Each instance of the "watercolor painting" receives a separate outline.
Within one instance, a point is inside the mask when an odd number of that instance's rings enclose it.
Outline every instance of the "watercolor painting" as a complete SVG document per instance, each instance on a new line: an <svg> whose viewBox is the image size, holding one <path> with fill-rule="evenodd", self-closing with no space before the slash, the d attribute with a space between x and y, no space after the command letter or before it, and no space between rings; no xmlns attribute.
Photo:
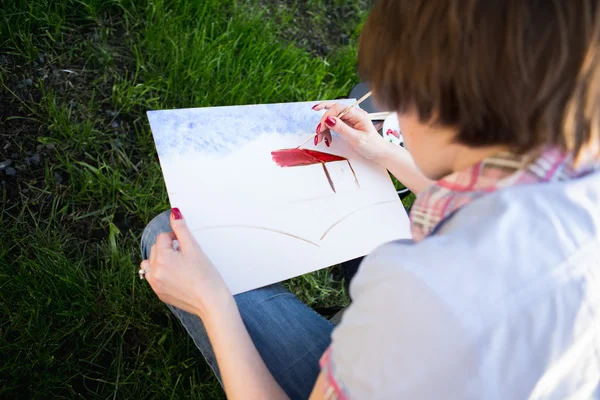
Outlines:
<svg viewBox="0 0 600 400"><path fill-rule="evenodd" d="M150 111L148 115L171 205L181 209L197 240L219 269L233 293L239 293L280 281L364 255L385 242L410 237L408 219L387 173L384 169L355 153L343 139L335 134L331 146L298 145L312 134L322 114L311 109L316 102L274 104ZM351 105L353 99L343 101Z"/></svg>

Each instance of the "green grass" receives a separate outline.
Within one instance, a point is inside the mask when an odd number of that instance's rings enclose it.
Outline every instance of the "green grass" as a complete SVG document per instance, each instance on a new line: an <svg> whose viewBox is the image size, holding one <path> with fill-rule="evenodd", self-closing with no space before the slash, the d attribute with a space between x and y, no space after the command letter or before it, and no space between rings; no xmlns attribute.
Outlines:
<svg viewBox="0 0 600 400"><path fill-rule="evenodd" d="M356 37L369 2L365 0L261 1L205 0L201 1L83 0L52 1L48 0L4 1L0 14L0 159L13 158L16 177L0 174L2 182L0 220L0 398L220 398L224 395L191 340L168 310L135 275L139 264L139 237L146 223L169 205L145 113L149 109L299 101L343 97L357 81L355 73ZM330 269L288 281L288 286L311 306L328 306L348 301L340 283ZM25 161L30 153L41 154L40 164Z"/></svg>

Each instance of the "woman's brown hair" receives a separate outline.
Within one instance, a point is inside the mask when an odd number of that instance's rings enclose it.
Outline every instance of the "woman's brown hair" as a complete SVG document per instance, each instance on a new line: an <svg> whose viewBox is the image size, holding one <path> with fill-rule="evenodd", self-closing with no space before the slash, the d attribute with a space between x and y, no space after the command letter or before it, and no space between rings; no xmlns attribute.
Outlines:
<svg viewBox="0 0 600 400"><path fill-rule="evenodd" d="M416 110L422 122L432 122L458 128L458 141L469 146L506 145L517 152L526 152L547 144L559 145L578 157L583 150L592 150L598 156L600 137L600 12L597 0L376 0L375 6L362 31L359 52L359 71L364 79L369 80L377 101L388 109L400 111Z"/></svg>

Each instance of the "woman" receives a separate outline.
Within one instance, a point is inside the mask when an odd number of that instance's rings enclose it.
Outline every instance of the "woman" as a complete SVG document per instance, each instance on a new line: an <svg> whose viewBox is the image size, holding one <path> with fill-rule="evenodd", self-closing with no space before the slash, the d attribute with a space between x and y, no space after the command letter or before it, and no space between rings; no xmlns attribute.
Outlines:
<svg viewBox="0 0 600 400"><path fill-rule="evenodd" d="M318 140L333 141L332 129L364 155L384 165L420 193L411 211L413 240L385 244L364 260L350 287L353 302L335 329L278 284L233 297L187 228L183 215L174 207L169 221L174 232L155 234L170 229L158 219L144 233L142 270L159 298L171 306L218 375L229 398L405 398L409 399L472 398L600 398L600 205L600 12L598 1L378 0L361 34L359 70L370 83L377 101L385 108L398 111L405 143L412 158L382 143L364 114L356 110L339 120L340 105L325 103L315 108L328 110L320 121ZM432 186L418 171L436 182ZM180 249L172 248L176 238Z"/></svg>

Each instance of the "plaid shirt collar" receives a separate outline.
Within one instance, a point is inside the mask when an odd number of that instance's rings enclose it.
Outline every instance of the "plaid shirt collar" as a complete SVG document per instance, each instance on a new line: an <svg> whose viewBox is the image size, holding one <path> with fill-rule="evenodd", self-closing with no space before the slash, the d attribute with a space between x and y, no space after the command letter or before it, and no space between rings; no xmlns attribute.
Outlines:
<svg viewBox="0 0 600 400"><path fill-rule="evenodd" d="M461 171L456 172L442 179L419 195L414 203L410 213L412 235L415 243L430 235L440 223L461 208L480 197L506 187L535 183L567 180L588 173L591 169L577 170L572 166L571 158L564 152L557 148L548 148L536 156L501 153L485 159Z"/></svg>

